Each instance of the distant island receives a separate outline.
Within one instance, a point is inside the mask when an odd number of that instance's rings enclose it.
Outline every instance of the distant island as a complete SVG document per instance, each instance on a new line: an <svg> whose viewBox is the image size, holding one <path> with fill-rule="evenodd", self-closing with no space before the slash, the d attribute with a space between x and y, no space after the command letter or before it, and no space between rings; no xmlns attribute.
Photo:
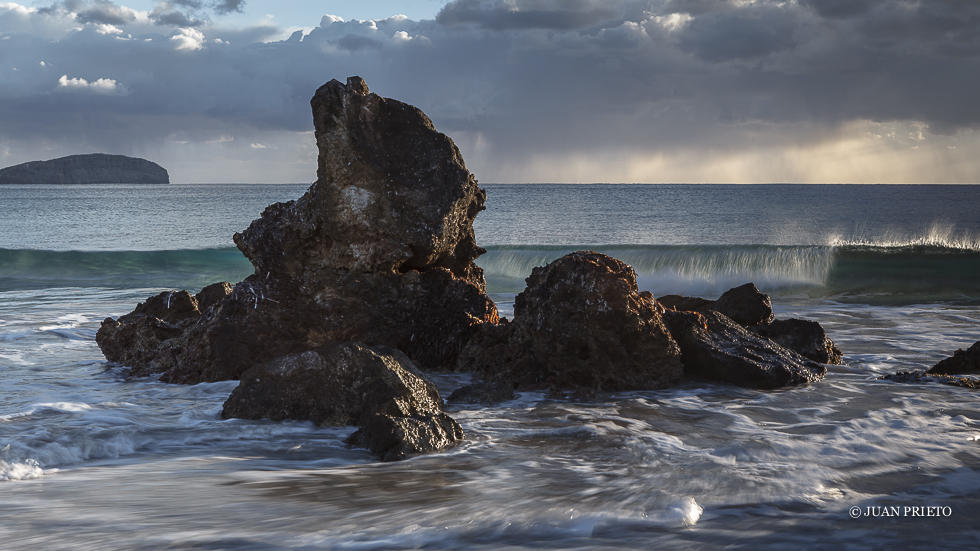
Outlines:
<svg viewBox="0 0 980 551"><path fill-rule="evenodd" d="M170 184L169 175L166 169L155 163L144 159L120 155L98 154L81 154L45 161L33 161L0 169L0 184L84 184L107 183L152 184Z"/></svg>

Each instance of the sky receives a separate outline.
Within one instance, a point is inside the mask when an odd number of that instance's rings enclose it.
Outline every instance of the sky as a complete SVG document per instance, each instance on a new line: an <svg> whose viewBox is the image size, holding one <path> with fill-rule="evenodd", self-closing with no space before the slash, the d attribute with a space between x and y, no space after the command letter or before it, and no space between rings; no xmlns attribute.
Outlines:
<svg viewBox="0 0 980 551"><path fill-rule="evenodd" d="M102 152L142 157L164 165L174 183L313 182L317 158L308 99L326 81L361 75L373 92L418 106L459 146L468 167L481 182L646 182L979 183L980 175L980 0L483 0L335 1L207 0L0 0L0 167L80 153Z"/></svg>

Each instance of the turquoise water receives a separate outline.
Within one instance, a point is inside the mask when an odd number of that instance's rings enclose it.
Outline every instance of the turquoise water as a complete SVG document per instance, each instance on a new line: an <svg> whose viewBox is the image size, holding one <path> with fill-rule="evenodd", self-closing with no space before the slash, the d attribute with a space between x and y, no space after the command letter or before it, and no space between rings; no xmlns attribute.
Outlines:
<svg viewBox="0 0 980 551"><path fill-rule="evenodd" d="M477 218L477 239L489 252L478 260L488 276L488 291L507 316L529 270L579 247L602 250L633 265L645 290L711 296L750 280L772 295L777 316L817 319L844 352L846 366L832 366L825 380L804 387L768 392L694 382L663 391L604 394L590 400L556 400L532 392L494 408L450 407L468 437L465 444L449 452L386 465L342 443L353 428L319 429L308 423L221 420L218 412L236 382L179 386L126 378L126 367L106 363L93 339L102 318L129 313L137 302L168 288L198 289L216 280L240 281L252 268L230 242L268 203L300 197L306 186L0 186L0 476L0 542L17 549L480 549L897 548L973 548L980 540L980 402L976 391L939 385L907 386L876 379L881 374L926 367L980 339L979 186L632 186L488 185L488 209ZM948 517L851 517L848 510L891 507L946 506ZM434 377L444 395L470 379L463 373Z"/></svg>

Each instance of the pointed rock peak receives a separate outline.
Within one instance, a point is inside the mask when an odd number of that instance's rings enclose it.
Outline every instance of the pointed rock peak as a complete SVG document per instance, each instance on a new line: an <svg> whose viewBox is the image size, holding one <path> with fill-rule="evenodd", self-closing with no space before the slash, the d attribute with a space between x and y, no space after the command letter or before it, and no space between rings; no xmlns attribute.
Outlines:
<svg viewBox="0 0 980 551"><path fill-rule="evenodd" d="M370 93L367 85L363 78L356 76L352 76L347 79L347 89L349 93L361 95L366 95Z"/></svg>

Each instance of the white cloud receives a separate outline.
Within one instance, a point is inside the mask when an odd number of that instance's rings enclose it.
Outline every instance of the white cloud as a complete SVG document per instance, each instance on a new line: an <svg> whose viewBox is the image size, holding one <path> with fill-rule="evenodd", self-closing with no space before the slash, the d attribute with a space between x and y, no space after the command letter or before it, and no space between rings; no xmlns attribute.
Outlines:
<svg viewBox="0 0 980 551"><path fill-rule="evenodd" d="M96 24L95 27L97 33L105 35L112 34L121 34L124 32L116 26L109 24Z"/></svg>
<svg viewBox="0 0 980 551"><path fill-rule="evenodd" d="M170 36L170 41L176 45L174 50L181 51L192 51L202 49L205 40L205 36L202 32L192 28L179 28Z"/></svg>
<svg viewBox="0 0 980 551"><path fill-rule="evenodd" d="M69 90L82 91L89 91L97 94L108 95L129 95L129 90L123 85L119 84L116 80L112 79L100 78L92 82L90 82L83 78L70 78L66 75L59 77L58 87Z"/></svg>
<svg viewBox="0 0 980 551"><path fill-rule="evenodd" d="M254 149L267 149L268 147L260 143L251 143L251 148Z"/></svg>

